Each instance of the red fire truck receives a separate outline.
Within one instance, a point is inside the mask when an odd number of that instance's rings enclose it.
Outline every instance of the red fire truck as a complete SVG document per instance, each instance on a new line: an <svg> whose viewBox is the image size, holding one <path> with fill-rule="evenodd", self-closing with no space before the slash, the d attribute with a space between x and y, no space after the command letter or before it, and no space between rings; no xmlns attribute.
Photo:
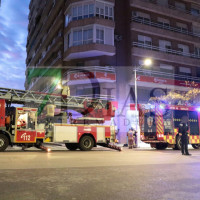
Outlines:
<svg viewBox="0 0 200 200"><path fill-rule="evenodd" d="M199 148L200 142L200 108L196 107L177 105L168 105L160 104L158 105L139 105L139 117L140 131L141 141L148 143L154 148L159 149L164 149L168 147L175 149L181 149L181 138L178 132L178 128L180 123L183 116L187 116L189 120L189 143L195 149Z"/></svg>
<svg viewBox="0 0 200 200"><path fill-rule="evenodd" d="M113 126L108 126L102 125L105 120L110 120L115 114L115 109L111 101L92 98L86 98L67 96L69 97L59 95L38 93L38 92L0 88L0 151L4 151L9 145L17 145L25 147L30 147L34 146L42 149L44 143L64 143L69 150L74 150L78 148L85 151L91 149L98 144L103 146L120 150L117 146L109 144L115 142L115 130ZM40 121L36 114L38 110L36 106L46 104L46 116ZM66 112L69 109L81 113L84 117L78 119L74 119L68 113L68 121ZM61 122L56 121L54 111L56 106L60 108L60 113L63 113ZM25 107L10 107L11 103L25 105ZM31 109L29 105L34 105Z"/></svg>

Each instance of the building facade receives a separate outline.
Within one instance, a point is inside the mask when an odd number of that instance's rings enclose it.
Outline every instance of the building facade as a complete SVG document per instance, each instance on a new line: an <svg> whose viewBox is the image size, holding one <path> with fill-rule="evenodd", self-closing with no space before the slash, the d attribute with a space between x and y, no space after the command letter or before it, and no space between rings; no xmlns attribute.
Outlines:
<svg viewBox="0 0 200 200"><path fill-rule="evenodd" d="M137 83L137 94L138 103L148 103L149 98L153 96L159 96L167 93L171 90L187 91L189 85L192 87L199 87L200 79L200 1L186 0L98 0L31 0L30 5L29 24L28 28L29 32L27 42L27 58L26 62L27 66L25 88L29 90L48 91L49 87L53 81L54 77L41 74L29 78L31 71L28 69L35 69L39 68L51 70L53 68L61 69L62 84L69 85L71 91L71 95L79 96L84 95L105 98L105 97L113 99L118 102L117 116L114 120L119 130L118 137L122 143L126 142L126 133L128 128L134 124L134 114L130 112L130 104L135 102L135 83ZM143 66L143 62L145 58L151 58L153 62L152 66L148 68ZM135 80L134 71L137 67L137 82Z"/></svg>

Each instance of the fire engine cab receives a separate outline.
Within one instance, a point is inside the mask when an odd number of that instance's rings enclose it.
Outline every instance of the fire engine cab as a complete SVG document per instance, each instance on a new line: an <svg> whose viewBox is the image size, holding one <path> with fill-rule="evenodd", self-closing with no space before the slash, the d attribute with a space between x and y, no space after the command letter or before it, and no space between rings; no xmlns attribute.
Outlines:
<svg viewBox="0 0 200 200"><path fill-rule="evenodd" d="M0 151L4 151L9 145L17 145L25 147L30 147L34 146L38 148L43 148L43 144L48 143L48 144L55 143L64 143L69 150L75 150L79 148L84 151L90 150L98 144L109 148L113 148L120 151L122 149L113 144L115 141L115 131L114 126L110 125L111 126L102 125L106 120L110 120L115 114L115 107L113 106L111 101L107 100L91 98L66 96L51 94L47 94L31 91L17 90L5 88L0 88ZM84 116L77 119L73 119L71 113L67 113L68 109L74 110ZM61 119L58 123L55 116L55 109L57 106L60 111ZM25 105L25 107L11 107L11 103ZM41 110L41 105L44 109L40 116L38 116L38 109Z"/></svg>
<svg viewBox="0 0 200 200"><path fill-rule="evenodd" d="M189 125L189 133L188 135L189 139L189 143L195 149L199 148L200 142L200 111L198 107L185 106L181 105L172 105L156 104L154 105L139 105L139 120L140 128L141 134L140 132L141 141L149 144L153 147L157 149L164 149L168 147L175 149L181 149L181 138L179 134L178 129L180 123L183 116L187 116Z"/></svg>

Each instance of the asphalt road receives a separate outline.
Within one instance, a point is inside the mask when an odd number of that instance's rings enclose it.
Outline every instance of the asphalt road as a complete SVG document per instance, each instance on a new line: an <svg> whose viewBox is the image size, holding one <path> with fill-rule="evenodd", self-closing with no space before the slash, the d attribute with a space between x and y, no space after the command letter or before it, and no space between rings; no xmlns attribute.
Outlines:
<svg viewBox="0 0 200 200"><path fill-rule="evenodd" d="M103 148L96 148L92 151L88 152L77 151L73 152L62 148L54 148L54 152L47 153L33 149L29 149L24 152L18 149L11 149L0 154L0 200L94 200L181 200L187 200L200 199L200 150L190 150L191 156L182 156L180 152L168 149L163 151L159 151L151 149L136 149L132 150L126 149L120 152Z"/></svg>

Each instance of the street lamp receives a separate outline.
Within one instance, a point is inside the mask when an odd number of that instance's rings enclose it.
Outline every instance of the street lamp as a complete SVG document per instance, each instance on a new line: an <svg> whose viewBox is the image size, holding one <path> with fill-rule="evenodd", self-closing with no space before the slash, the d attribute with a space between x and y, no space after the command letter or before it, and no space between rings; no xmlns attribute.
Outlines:
<svg viewBox="0 0 200 200"><path fill-rule="evenodd" d="M135 112L137 117L135 118L137 119L136 122L136 130L138 133L137 138L137 142L139 148L140 134L138 130L138 112L137 114L138 110L137 107L138 107L137 103L138 99L137 88L137 70L141 69L143 66L150 67L152 64L152 59L148 58L146 58L145 60L144 58L142 65L141 65L137 67L136 66L134 70L134 74L135 78L134 76L135 84Z"/></svg>

